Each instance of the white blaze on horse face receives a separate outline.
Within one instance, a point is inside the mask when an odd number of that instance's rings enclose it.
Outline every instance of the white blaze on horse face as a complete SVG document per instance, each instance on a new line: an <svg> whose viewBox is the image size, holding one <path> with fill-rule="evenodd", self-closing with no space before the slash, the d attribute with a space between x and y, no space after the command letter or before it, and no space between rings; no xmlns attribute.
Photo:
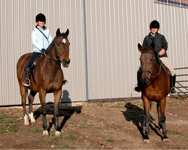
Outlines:
<svg viewBox="0 0 188 150"><path fill-rule="evenodd" d="M66 43L66 39L63 38L62 42L65 44Z"/></svg>

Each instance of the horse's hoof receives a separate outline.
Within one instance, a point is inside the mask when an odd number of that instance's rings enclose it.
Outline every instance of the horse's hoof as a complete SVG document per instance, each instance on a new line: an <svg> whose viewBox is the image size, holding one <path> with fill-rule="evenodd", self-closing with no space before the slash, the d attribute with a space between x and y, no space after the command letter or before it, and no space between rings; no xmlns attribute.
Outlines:
<svg viewBox="0 0 188 150"><path fill-rule="evenodd" d="M31 123L35 123L36 122L35 119L31 119Z"/></svg>
<svg viewBox="0 0 188 150"><path fill-rule="evenodd" d="M33 114L34 113L30 113L29 116L30 119L33 124L35 121Z"/></svg>
<svg viewBox="0 0 188 150"><path fill-rule="evenodd" d="M149 143L149 139L144 139L144 143Z"/></svg>
<svg viewBox="0 0 188 150"><path fill-rule="evenodd" d="M29 125L29 121L27 122L28 121L24 122L24 125L27 126Z"/></svg>
<svg viewBox="0 0 188 150"><path fill-rule="evenodd" d="M43 131L43 136L44 136L48 137L49 135L48 131L46 130Z"/></svg>
<svg viewBox="0 0 188 150"><path fill-rule="evenodd" d="M25 115L24 118L24 125L27 126L29 125L29 120L27 115Z"/></svg>
<svg viewBox="0 0 188 150"><path fill-rule="evenodd" d="M56 131L55 134L55 136L60 136L61 134L61 132L60 131Z"/></svg>
<svg viewBox="0 0 188 150"><path fill-rule="evenodd" d="M169 143L170 142L168 138L164 138L163 141L164 142Z"/></svg>

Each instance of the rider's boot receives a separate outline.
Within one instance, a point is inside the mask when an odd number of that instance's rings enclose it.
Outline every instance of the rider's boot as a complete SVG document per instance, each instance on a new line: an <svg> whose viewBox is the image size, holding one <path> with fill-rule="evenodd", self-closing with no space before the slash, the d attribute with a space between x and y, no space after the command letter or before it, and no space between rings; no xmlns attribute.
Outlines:
<svg viewBox="0 0 188 150"><path fill-rule="evenodd" d="M175 86L176 79L176 75L172 76L170 78L170 85L171 89L170 92L172 93L176 93Z"/></svg>
<svg viewBox="0 0 188 150"><path fill-rule="evenodd" d="M143 85L140 79L142 74L142 70L141 67L140 67L137 73L137 86L135 87L135 91L140 92L142 90L143 86Z"/></svg>
<svg viewBox="0 0 188 150"><path fill-rule="evenodd" d="M23 84L23 86L28 88L30 85L30 79L29 78L31 70L29 67L24 69L25 76L24 79L25 77Z"/></svg>

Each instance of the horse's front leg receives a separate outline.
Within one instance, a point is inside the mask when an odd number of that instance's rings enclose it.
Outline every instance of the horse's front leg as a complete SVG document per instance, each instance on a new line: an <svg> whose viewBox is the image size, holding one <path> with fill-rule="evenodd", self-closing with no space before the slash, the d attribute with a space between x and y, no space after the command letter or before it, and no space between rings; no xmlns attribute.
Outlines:
<svg viewBox="0 0 188 150"><path fill-rule="evenodd" d="M22 84L22 82L18 83L20 84L20 92L22 104L24 116L24 125L29 125L29 119L27 115L26 108L26 97L28 90L29 89L24 88Z"/></svg>
<svg viewBox="0 0 188 150"><path fill-rule="evenodd" d="M54 125L56 130L55 135L58 136L62 133L61 132L59 126L59 105L62 93L62 89L55 91L54 92Z"/></svg>
<svg viewBox="0 0 188 150"><path fill-rule="evenodd" d="M149 143L149 130L150 116L151 102L152 101L148 100L149 99L145 96L142 97L144 105L145 117L144 123L145 127L144 126L145 130L145 133L144 142Z"/></svg>
<svg viewBox="0 0 188 150"><path fill-rule="evenodd" d="M164 134L163 140L164 142L168 142L169 141L167 135L165 121L166 121L165 112L166 102L166 98L165 98L161 100L160 100L157 105L158 119L160 128L162 128L163 136Z"/></svg>
<svg viewBox="0 0 188 150"><path fill-rule="evenodd" d="M35 94L36 96L36 92L32 91L31 90L29 97L28 95L29 105L29 116L32 123L36 122L35 121L33 114L33 110L32 106L34 99Z"/></svg>
<svg viewBox="0 0 188 150"><path fill-rule="evenodd" d="M45 99L46 95L46 91L42 90L39 91L39 96L42 109L43 121L43 136L48 136L49 134L47 130L47 124L46 113L47 115L46 106Z"/></svg>

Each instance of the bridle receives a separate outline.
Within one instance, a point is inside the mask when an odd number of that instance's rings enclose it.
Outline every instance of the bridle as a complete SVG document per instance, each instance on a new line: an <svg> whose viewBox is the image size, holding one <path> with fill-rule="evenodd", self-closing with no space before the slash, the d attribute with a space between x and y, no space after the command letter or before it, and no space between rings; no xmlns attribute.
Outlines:
<svg viewBox="0 0 188 150"><path fill-rule="evenodd" d="M154 78L151 82L150 81L148 85L148 82L146 86L145 89L151 85L155 79L158 79L156 78L160 75L161 71L162 64L160 62L159 64L160 66L158 67L160 67L158 72L157 75L152 75L153 73L156 61L156 58L154 53L152 52L142 52L145 53L151 53L152 55L152 67L151 71L149 70L142 70L142 74L143 72L147 72L150 73L148 81L149 81L153 78Z"/></svg>
<svg viewBox="0 0 188 150"><path fill-rule="evenodd" d="M43 55L44 53L44 57L45 56L50 59L51 59L56 62L59 66L61 66L62 60L59 58L53 58L49 56L44 52Z"/></svg>

